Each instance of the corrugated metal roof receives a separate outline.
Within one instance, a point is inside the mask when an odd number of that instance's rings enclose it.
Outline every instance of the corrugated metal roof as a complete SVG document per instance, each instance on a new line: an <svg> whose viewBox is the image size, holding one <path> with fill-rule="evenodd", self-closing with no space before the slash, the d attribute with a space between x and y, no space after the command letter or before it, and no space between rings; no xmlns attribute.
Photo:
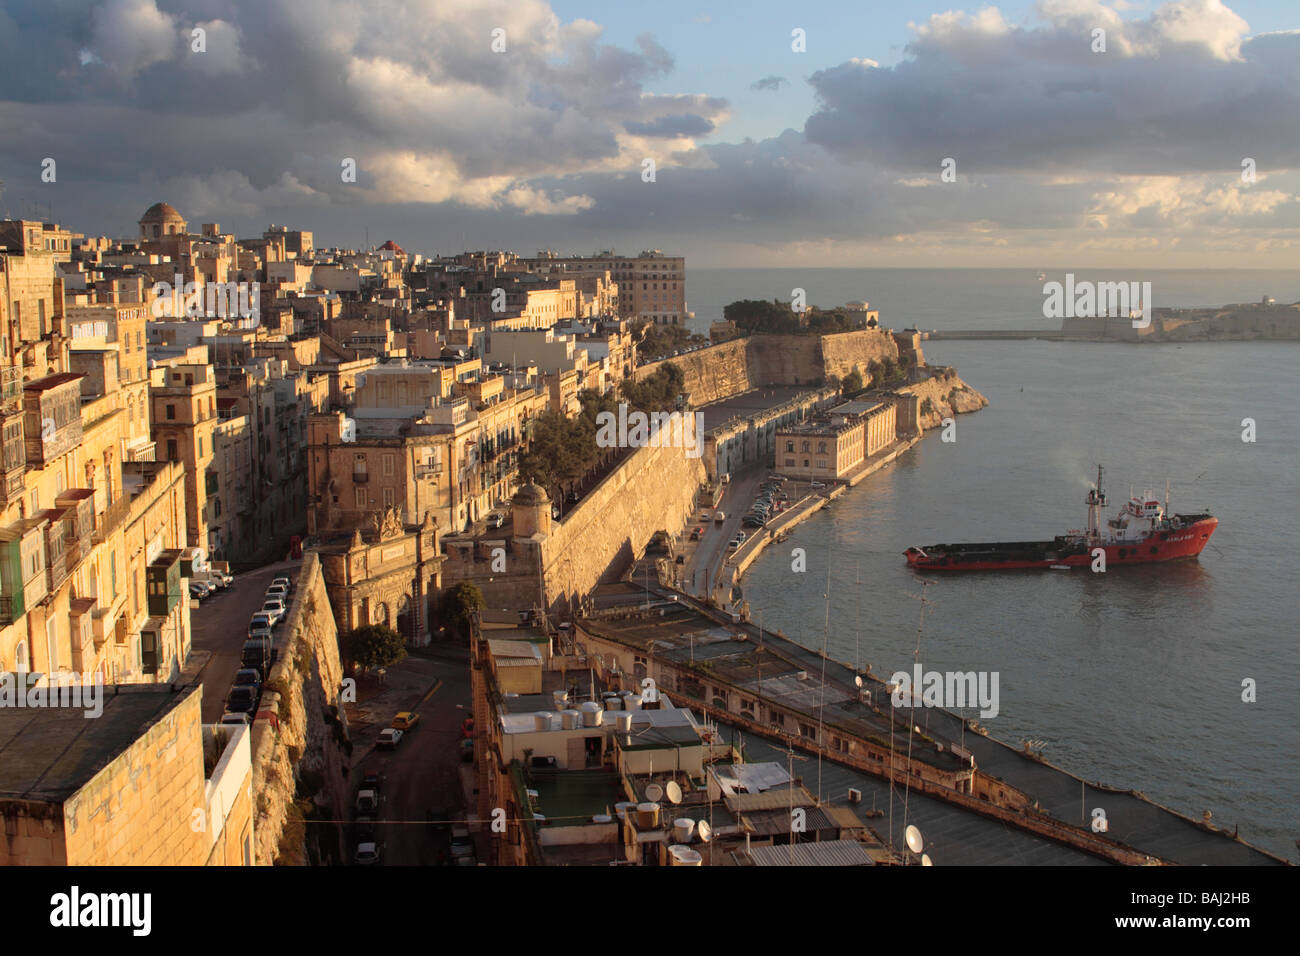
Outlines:
<svg viewBox="0 0 1300 956"><path fill-rule="evenodd" d="M868 866L876 865L865 845L853 840L835 840L815 843L796 844L793 848L789 846L751 847L746 853L753 866Z"/></svg>
<svg viewBox="0 0 1300 956"><path fill-rule="evenodd" d="M734 813L742 813L750 811L789 809L792 804L796 807L811 807L816 802L807 789L802 786L795 786L793 798L788 788L772 789L759 793L736 794L725 798L725 805Z"/></svg>

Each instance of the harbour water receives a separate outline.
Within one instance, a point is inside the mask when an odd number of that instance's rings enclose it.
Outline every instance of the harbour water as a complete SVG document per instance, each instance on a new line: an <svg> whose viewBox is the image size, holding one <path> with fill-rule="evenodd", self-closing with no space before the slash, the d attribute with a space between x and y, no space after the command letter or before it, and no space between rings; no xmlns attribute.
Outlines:
<svg viewBox="0 0 1300 956"><path fill-rule="evenodd" d="M1099 463L1105 464L1111 515L1132 490L1170 488L1172 511L1212 510L1221 525L1199 561L1121 569L934 576L918 658L926 670L999 672L1000 713L984 723L993 735L1014 743L1030 739L1051 760L1094 781L1131 788L1197 819L1204 812L1257 845L1294 860L1300 778L1300 658L1295 635L1300 608L1292 573L1300 547L1300 483L1295 468L1300 447L1300 342L1154 345L972 341L929 344L927 361L957 366L965 380L990 398L988 409L958 419L952 444L933 433L894 465L850 490L756 562L741 583L756 620L842 660L869 663L878 675L911 668L916 647L921 578L907 568L901 553L910 545L953 541L1039 539L1084 526L1086 491ZM882 324L897 327L1042 327L1041 286L1033 273L899 270L823 270L816 281L805 281L811 303L827 306L860 297L881 308ZM1155 304L1219 304L1274 295L1280 301L1300 300L1300 273L1182 273L1184 291ZM776 295L788 298L787 278L756 272L695 270L691 277L692 308L711 302ZM972 288L984 290L964 312L944 314ZM806 549L807 572L791 571L793 548ZM1255 421L1256 441L1242 442L1243 418ZM1243 702L1244 681L1254 681L1256 701Z"/></svg>

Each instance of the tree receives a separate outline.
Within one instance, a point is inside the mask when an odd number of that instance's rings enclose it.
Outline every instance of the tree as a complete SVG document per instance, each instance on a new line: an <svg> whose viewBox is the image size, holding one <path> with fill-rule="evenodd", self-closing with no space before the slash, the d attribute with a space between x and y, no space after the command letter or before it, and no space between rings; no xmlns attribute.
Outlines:
<svg viewBox="0 0 1300 956"><path fill-rule="evenodd" d="M401 635L391 628L383 624L373 624L357 627L345 633L341 641L341 649L345 657L364 669L389 666L403 659L406 654L404 641Z"/></svg>
<svg viewBox="0 0 1300 956"><path fill-rule="evenodd" d="M859 392L864 388L863 377L856 365L851 372L843 379L842 388L844 394L849 395Z"/></svg>
<svg viewBox="0 0 1300 956"><path fill-rule="evenodd" d="M485 605L484 597L477 585L472 581L462 580L444 592L440 601L439 616L442 622L468 640L472 623Z"/></svg>

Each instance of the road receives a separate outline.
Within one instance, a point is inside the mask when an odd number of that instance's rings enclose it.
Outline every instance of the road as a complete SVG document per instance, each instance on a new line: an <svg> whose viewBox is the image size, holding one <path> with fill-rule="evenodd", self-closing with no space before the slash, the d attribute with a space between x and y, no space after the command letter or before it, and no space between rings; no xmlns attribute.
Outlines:
<svg viewBox="0 0 1300 956"><path fill-rule="evenodd" d="M207 651L212 656L199 674L203 684L202 719L206 724L219 722L236 672L240 667L240 658L250 619L262 607L266 589L275 577L287 574L296 582L302 561L284 561L237 575L231 587L212 596L196 607L191 606L192 651ZM276 629L277 640L281 629Z"/></svg>
<svg viewBox="0 0 1300 956"><path fill-rule="evenodd" d="M464 810L465 799L460 777L459 743L463 719L470 715L470 686L467 649L459 646L435 645L410 651L404 660L387 668L381 682L373 676L358 677L358 703L348 711L350 731L357 748L351 775L356 792L365 773L377 772L382 775L381 802L375 836L381 845L381 865L431 865L449 861L449 827L435 826L429 819L430 809L441 808L451 817ZM403 737L396 750L373 749L380 731L389 725L394 713L412 709L421 715L418 725Z"/></svg>
<svg viewBox="0 0 1300 956"><path fill-rule="evenodd" d="M704 533L699 542L687 542L695 546L693 553L689 552L685 567L684 581L689 585L683 589L702 598L706 596L705 582L707 577L710 588L714 590L720 604L725 604L730 596L716 591L719 572L728 553L727 545L739 530L745 530L747 535L757 529L741 529L741 521L756 497L762 481L771 472L765 468L756 468L732 477L719 508L727 516L721 525L713 520L711 510L709 522L697 522L697 526L704 526Z"/></svg>

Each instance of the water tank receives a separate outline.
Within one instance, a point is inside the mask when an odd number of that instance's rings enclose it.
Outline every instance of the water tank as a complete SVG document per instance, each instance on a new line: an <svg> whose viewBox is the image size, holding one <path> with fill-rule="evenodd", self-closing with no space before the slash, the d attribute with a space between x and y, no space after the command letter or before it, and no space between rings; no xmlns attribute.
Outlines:
<svg viewBox="0 0 1300 956"><path fill-rule="evenodd" d="M616 715L616 726L618 732L626 734L631 732L632 724L632 714L624 712Z"/></svg>
<svg viewBox="0 0 1300 956"><path fill-rule="evenodd" d="M686 846L678 845L669 845L670 866L702 866L702 858L700 854Z"/></svg>
<svg viewBox="0 0 1300 956"><path fill-rule="evenodd" d="M624 696L623 703L625 709L633 711L642 709L643 700L642 695L636 694L629 694Z"/></svg>
<svg viewBox="0 0 1300 956"><path fill-rule="evenodd" d="M677 818L673 824L673 836L678 844L688 844L691 842L695 828L695 821L689 818Z"/></svg>
<svg viewBox="0 0 1300 956"><path fill-rule="evenodd" d="M601 725L603 718L603 711L599 704L592 702L585 702L581 705L582 721L584 727L596 727Z"/></svg>
<svg viewBox="0 0 1300 956"><path fill-rule="evenodd" d="M628 812L635 809L637 803L630 801L622 801L615 804L615 811L620 820L624 819Z"/></svg>
<svg viewBox="0 0 1300 956"><path fill-rule="evenodd" d="M568 730L576 729L580 726L582 716L580 711L572 709L566 709L561 712L562 724L563 729Z"/></svg>
<svg viewBox="0 0 1300 956"><path fill-rule="evenodd" d="M546 731L550 730L552 716L550 712L536 712L534 716L535 724L536 731Z"/></svg>
<svg viewBox="0 0 1300 956"><path fill-rule="evenodd" d="M637 805L636 818L637 826L642 830L658 828L660 809L659 804L651 802L644 802Z"/></svg>
<svg viewBox="0 0 1300 956"><path fill-rule="evenodd" d="M568 700L568 692L565 690L555 690L552 695L557 710L565 710Z"/></svg>
<svg viewBox="0 0 1300 956"><path fill-rule="evenodd" d="M617 695L610 695L603 698L603 703L606 710L619 710L623 709L623 705L622 698Z"/></svg>
<svg viewBox="0 0 1300 956"><path fill-rule="evenodd" d="M605 814L593 815L592 822L596 824L608 824L612 822L612 816Z"/></svg>

